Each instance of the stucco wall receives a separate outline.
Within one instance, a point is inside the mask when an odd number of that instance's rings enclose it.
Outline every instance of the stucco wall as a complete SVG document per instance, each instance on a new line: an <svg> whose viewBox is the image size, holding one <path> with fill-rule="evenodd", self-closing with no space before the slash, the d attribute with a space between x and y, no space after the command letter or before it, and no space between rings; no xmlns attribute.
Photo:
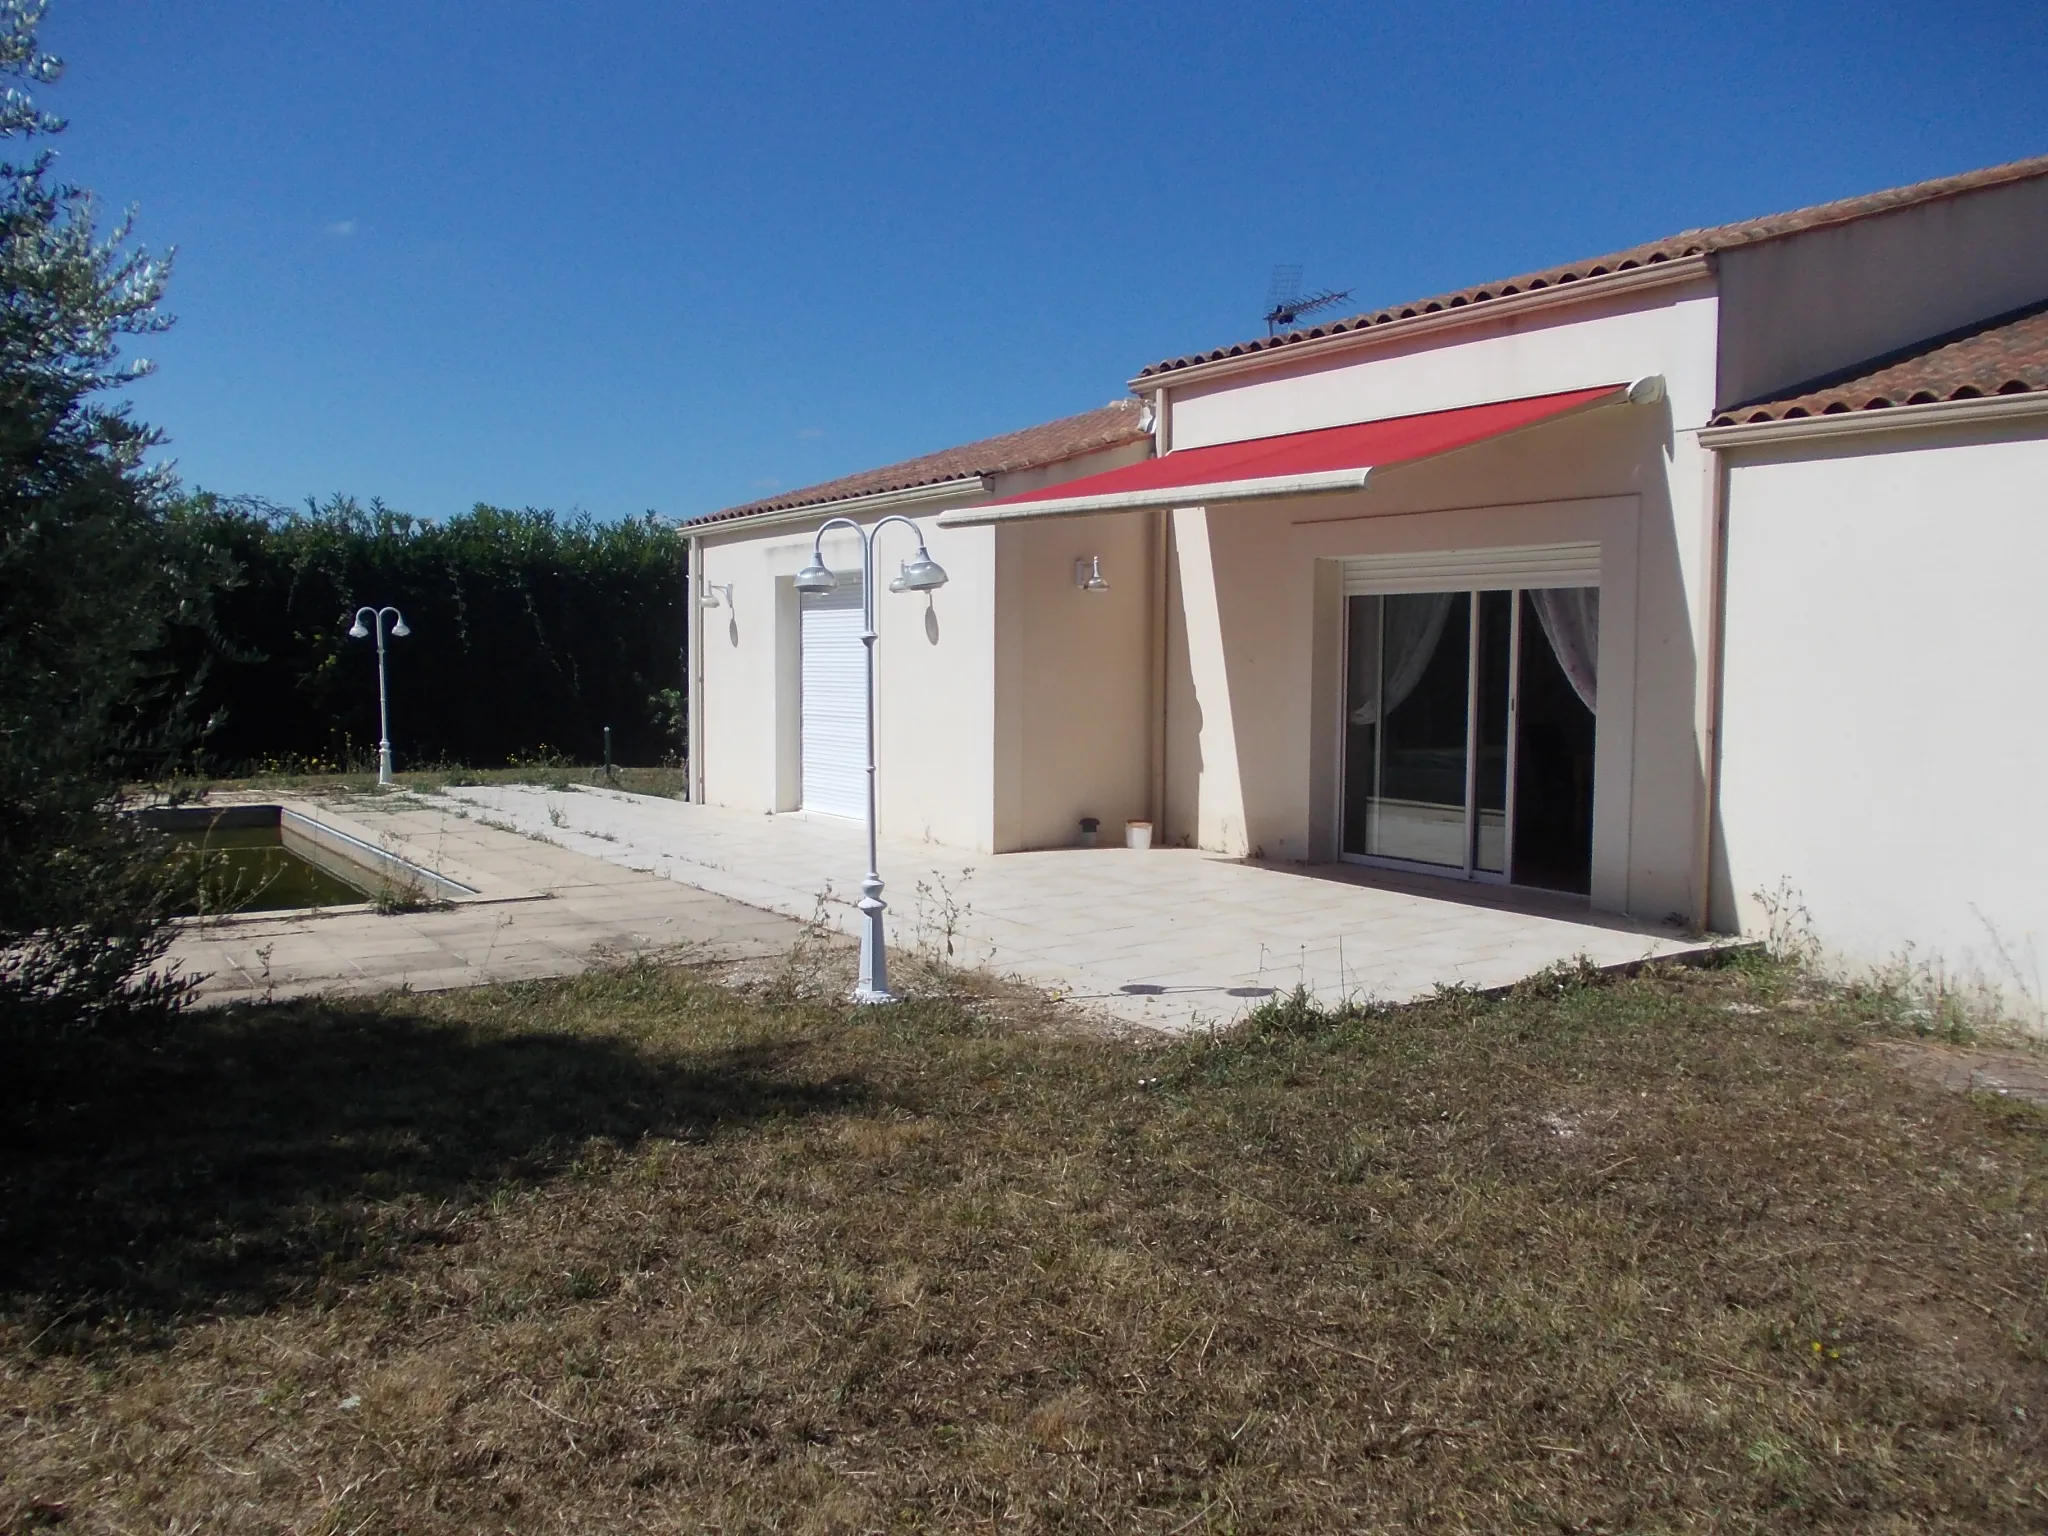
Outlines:
<svg viewBox="0 0 2048 1536"><path fill-rule="evenodd" d="M1722 349L1718 406L1751 400L2048 296L2048 176L1724 253L1720 258Z"/></svg>
<svg viewBox="0 0 2048 1536"><path fill-rule="evenodd" d="M1382 475L1361 494L1175 512L1169 670L1167 837L1235 854L1315 859L1331 774L1316 758L1335 700L1316 701L1335 670L1317 649L1332 642L1329 582L1317 583L1317 560L1386 551L1489 547L1598 538L1603 544L1603 668L1608 636L1626 640L1633 677L1626 711L1603 700L1596 792L1596 904L1654 919L1692 909L1691 881L1703 780L1695 726L1702 617L1696 599L1704 556L1705 461L1692 436L1674 429L1707 418L1714 375L1714 298L1698 287L1561 322L1497 326L1427 352L1374 353L1349 365L1214 388L1174 405L1175 444L1216 441L1664 374L1670 392L1664 405L1608 407Z"/></svg>
<svg viewBox="0 0 2048 1536"><path fill-rule="evenodd" d="M2029 432L2015 428L1833 446L1789 445L1767 459L1750 449L1729 468L1726 650L1719 802L1722 854L1717 903L1754 933L1768 920L1756 894L1789 885L1832 954L1870 966L1913 952L1957 972L2015 983L2000 946L2024 974L2037 1008L2048 971L2048 825L2035 801L2048 777L2048 718L2043 685L2048 623L2041 582L2048 567L2048 443L2038 422Z"/></svg>
<svg viewBox="0 0 2048 1536"><path fill-rule="evenodd" d="M938 529L935 510L916 513L933 556L948 571L948 585L930 595L887 592L887 580L916 545L906 530L895 526L882 533L876 556L878 822L884 836L921 838L984 851L992 846L994 536L986 529ZM769 812L796 809L800 790L797 596L791 578L809 560L816 523L706 536L702 558L706 582L733 585L733 603L704 613L702 753L707 802ZM859 569L858 541L842 530L825 538L826 563L837 572Z"/></svg>
<svg viewBox="0 0 2048 1536"><path fill-rule="evenodd" d="M922 504L910 512L950 581L931 595L887 592L885 584L916 543L900 526L883 532L877 554L877 776L880 832L983 851L1071 840L1055 829L1081 815L1135 816L1127 783L1145 778L1142 735L1135 769L1121 732L1136 687L1138 729L1145 719L1143 659L1131 659L1130 618L1143 612L1144 583L1115 526L1091 534L1087 553L1104 553L1107 572L1130 566L1110 593L1077 610L1069 557L1063 575L1056 554L1071 534L1057 528L1010 541L1004 602L998 600L998 534L992 527L940 528L939 515L978 498ZM733 585L733 603L703 613L699 751L706 802L769 812L796 810L801 800L798 604L791 578L809 559L816 530L834 509L798 521L700 531L702 582ZM990 495L1010 495L1133 462L1149 452L1144 441L994 478ZM837 572L859 569L859 542L842 530L825 538L826 563ZM1009 681L999 725L997 696L999 611ZM888 509L862 508L860 519L871 527ZM1020 662L1028 642L1041 659L1028 668Z"/></svg>
<svg viewBox="0 0 2048 1536"><path fill-rule="evenodd" d="M1124 821L1148 817L1150 741L1149 625L1153 607L1150 514L1130 513L1004 525L997 530L998 600L996 849L1063 847L1075 843L1081 816L1099 818L1104 843L1122 838ZM1086 593L1075 584L1075 561L1099 555L1108 592Z"/></svg>
<svg viewBox="0 0 2048 1536"><path fill-rule="evenodd" d="M1705 279L1683 287L1488 321L1476 315L1469 330L1430 333L1404 342L1371 338L1357 351L1176 388L1172 392L1172 444L1175 450L1635 380L1649 373L1685 374L1673 383L1688 390L1702 368L1708 392L1697 415L1676 414L1681 426L1704 422L1711 403L1716 306L1712 281Z"/></svg>

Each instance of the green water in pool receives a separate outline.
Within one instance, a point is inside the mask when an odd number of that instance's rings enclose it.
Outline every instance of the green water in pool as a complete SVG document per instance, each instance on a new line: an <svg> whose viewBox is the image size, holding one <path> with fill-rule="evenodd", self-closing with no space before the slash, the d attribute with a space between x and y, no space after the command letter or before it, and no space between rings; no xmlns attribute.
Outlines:
<svg viewBox="0 0 2048 1536"><path fill-rule="evenodd" d="M284 846L279 829L272 827L178 831L167 833L173 848L177 915L223 915L237 912L268 911L362 903L372 895L309 863Z"/></svg>

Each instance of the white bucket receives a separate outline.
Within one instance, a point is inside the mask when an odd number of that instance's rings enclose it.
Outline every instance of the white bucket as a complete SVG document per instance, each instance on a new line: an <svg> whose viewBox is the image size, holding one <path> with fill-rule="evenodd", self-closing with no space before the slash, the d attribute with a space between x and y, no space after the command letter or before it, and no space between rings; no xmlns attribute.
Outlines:
<svg viewBox="0 0 2048 1536"><path fill-rule="evenodd" d="M1127 821L1126 826L1126 848L1133 850L1149 850L1152 844L1152 824L1148 821Z"/></svg>

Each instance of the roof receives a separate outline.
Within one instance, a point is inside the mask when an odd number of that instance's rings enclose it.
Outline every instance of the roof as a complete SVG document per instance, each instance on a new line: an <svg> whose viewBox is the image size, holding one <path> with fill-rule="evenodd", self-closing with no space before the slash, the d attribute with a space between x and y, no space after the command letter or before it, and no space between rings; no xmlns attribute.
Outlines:
<svg viewBox="0 0 2048 1536"><path fill-rule="evenodd" d="M1141 423L1144 407L1135 399L1124 399L1095 410L854 474L683 521L687 527L806 507L1005 472L1042 467L1077 456L1142 440L1149 435L1149 427Z"/></svg>
<svg viewBox="0 0 2048 1536"><path fill-rule="evenodd" d="M2048 300L2034 304L1799 385L1779 395L1734 406L1716 415L1711 425L1722 426L1827 415L1911 405L2048 391Z"/></svg>
<svg viewBox="0 0 2048 1536"><path fill-rule="evenodd" d="M1699 255L1706 255L1847 223L1880 214L2048 174L2048 154L2003 165L1745 221L1687 231L1613 253L1306 328L1163 361L1145 368L1138 377L1150 378L1212 362L1284 348L1303 342L1508 298L1521 294Z"/></svg>

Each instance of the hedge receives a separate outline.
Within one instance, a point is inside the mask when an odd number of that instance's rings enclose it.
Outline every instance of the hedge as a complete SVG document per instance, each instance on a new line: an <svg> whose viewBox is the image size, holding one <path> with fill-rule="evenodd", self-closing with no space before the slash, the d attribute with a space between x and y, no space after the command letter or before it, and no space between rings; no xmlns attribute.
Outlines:
<svg viewBox="0 0 2048 1536"><path fill-rule="evenodd" d="M225 555L237 574L213 595L210 644L170 662L211 724L201 748L211 771L366 762L378 742L374 640L348 638L354 612L363 605L397 606L412 633L388 641L391 737L399 763L487 766L553 757L594 762L610 725L617 762L649 765L673 759L681 749L686 543L653 514L614 523L483 505L439 523L340 495L300 511L201 493L174 514L182 530Z"/></svg>

